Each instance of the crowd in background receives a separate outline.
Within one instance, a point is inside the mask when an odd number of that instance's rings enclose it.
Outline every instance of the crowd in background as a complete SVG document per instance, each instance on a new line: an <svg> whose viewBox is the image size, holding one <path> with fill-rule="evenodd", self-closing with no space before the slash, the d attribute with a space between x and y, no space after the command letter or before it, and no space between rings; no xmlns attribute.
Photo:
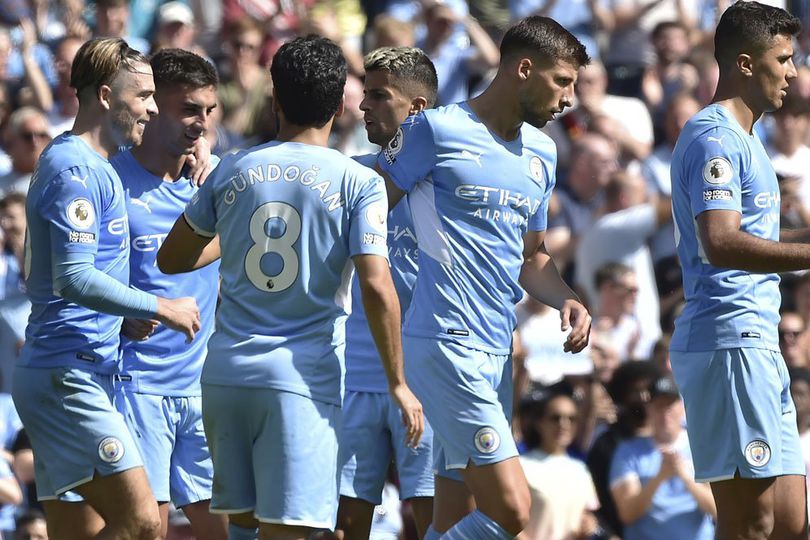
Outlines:
<svg viewBox="0 0 810 540"><path fill-rule="evenodd" d="M0 382L0 443L0 529L7 538L46 539L36 503L31 453L8 393L30 306L24 296L25 192L40 153L54 136L70 128L79 104L69 84L71 62L81 44L92 36L120 37L147 55L167 46L189 49L213 61L220 75L219 104L207 139L217 155L273 139L275 128L268 63L278 46L293 37L314 32L340 43L351 70L345 89L346 113L337 120L329 145L351 156L379 150L366 139L362 108L363 54L379 46L418 46L434 61L439 77L438 106L464 100L484 87L499 63L498 42L512 21L534 14L551 16L583 41L594 61L579 75L574 106L544 128L558 147L557 187L550 207L546 246L570 284L576 287L594 315L591 345L577 357L564 353L558 312L529 299L520 305L515 343L514 433L524 451L523 462L533 497L532 519L525 537L540 540L579 538L651 538L664 530L684 531L682 538L711 538L713 506L705 488L692 482L688 452L680 452L685 435L682 403L669 376L668 341L683 300L671 212L669 168L672 150L683 123L711 100L719 72L712 55L713 28L729 0L259 0L1 0L0 7ZM761 118L755 128L768 149L780 182L782 227L810 227L810 34L807 30L795 43L797 77L781 110ZM784 275L780 347L791 371L800 432L810 461L810 274ZM375 513L375 538L412 537L406 509L400 509L393 482L384 505ZM810 0L771 2L789 9L810 27ZM638 485L654 487L650 500L638 501ZM170 533L177 539L186 534L181 522Z"/></svg>

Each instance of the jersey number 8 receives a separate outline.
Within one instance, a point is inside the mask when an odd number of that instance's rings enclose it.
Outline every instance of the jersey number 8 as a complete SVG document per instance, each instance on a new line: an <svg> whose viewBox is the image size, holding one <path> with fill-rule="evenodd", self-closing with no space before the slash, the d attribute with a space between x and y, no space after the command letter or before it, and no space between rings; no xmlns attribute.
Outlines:
<svg viewBox="0 0 810 540"><path fill-rule="evenodd" d="M289 288L298 277L300 264L299 257L293 246L300 236L301 230L301 218L299 212L292 206L283 202L267 202L258 207L250 218L249 226L250 236L254 243L247 252L244 263L246 275L254 286L261 291L270 292L281 292ZM277 275L268 275L262 270L261 265L262 258L268 253L275 253L281 260L281 268ZM278 219L284 222L283 232L280 236L274 237L268 234L266 228L267 222L272 219Z"/></svg>

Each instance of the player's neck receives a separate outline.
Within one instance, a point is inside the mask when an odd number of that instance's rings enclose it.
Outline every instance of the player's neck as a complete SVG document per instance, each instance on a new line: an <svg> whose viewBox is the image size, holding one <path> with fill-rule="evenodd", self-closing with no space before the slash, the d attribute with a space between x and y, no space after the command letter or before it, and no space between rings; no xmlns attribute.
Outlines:
<svg viewBox="0 0 810 540"><path fill-rule="evenodd" d="M70 133L79 137L83 140L95 151L105 159L108 159L118 151L118 144L114 139L104 128L102 121L99 120L100 116L93 111L82 110L80 109Z"/></svg>
<svg viewBox="0 0 810 540"><path fill-rule="evenodd" d="M514 97L506 98L512 94L501 89L497 77L489 87L479 96L469 100L467 103L478 118L490 131L506 141L514 140L518 135L520 128L523 123L520 113L518 102Z"/></svg>
<svg viewBox="0 0 810 540"><path fill-rule="evenodd" d="M160 141L158 137L153 138L146 136L140 146L132 148L131 152L136 161L146 170L155 176L167 181L173 181L180 177L181 172L185 162L185 155L176 156L169 154L166 150L165 143Z"/></svg>
<svg viewBox="0 0 810 540"><path fill-rule="evenodd" d="M332 125L332 119L320 128L312 126L300 126L282 121L276 139L281 142L293 142L317 146L327 147Z"/></svg>
<svg viewBox="0 0 810 540"><path fill-rule="evenodd" d="M752 133L754 123L761 117L762 111L754 110L743 95L741 95L738 89L730 88L728 84L719 84L712 102L720 105L728 109L746 133Z"/></svg>

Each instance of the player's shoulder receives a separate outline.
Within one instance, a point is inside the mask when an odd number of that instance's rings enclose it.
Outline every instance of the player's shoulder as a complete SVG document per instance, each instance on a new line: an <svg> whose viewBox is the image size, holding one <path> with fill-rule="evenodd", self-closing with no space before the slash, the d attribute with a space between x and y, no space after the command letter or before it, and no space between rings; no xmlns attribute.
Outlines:
<svg viewBox="0 0 810 540"><path fill-rule="evenodd" d="M556 159L557 153L556 144L552 138L540 129L524 121L520 129L520 135L523 146L538 154L542 157L546 157Z"/></svg>
<svg viewBox="0 0 810 540"><path fill-rule="evenodd" d="M55 139L42 153L32 176L30 194L54 185L66 185L87 190L97 186L106 189L114 183L119 181L119 177L115 170L107 160L103 158L78 137L66 132Z"/></svg>
<svg viewBox="0 0 810 540"><path fill-rule="evenodd" d="M678 142L682 147L682 152L687 154L691 152L701 154L706 152L724 154L748 151L748 147L739 126L728 110L717 104L713 104L704 108L686 122Z"/></svg>
<svg viewBox="0 0 810 540"><path fill-rule="evenodd" d="M377 153L369 153L365 154L352 156L352 159L361 165L368 168L373 169L377 161L379 154Z"/></svg>

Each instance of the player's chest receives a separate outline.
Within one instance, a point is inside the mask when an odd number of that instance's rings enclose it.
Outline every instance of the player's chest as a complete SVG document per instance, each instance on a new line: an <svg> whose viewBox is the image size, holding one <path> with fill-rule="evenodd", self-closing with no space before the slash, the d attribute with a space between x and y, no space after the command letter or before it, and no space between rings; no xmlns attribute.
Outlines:
<svg viewBox="0 0 810 540"><path fill-rule="evenodd" d="M751 170L746 180L742 183L741 198L743 214L743 227L754 227L769 231L778 229L781 209L781 195L776 175L764 150L760 152L753 152L750 165Z"/></svg>

